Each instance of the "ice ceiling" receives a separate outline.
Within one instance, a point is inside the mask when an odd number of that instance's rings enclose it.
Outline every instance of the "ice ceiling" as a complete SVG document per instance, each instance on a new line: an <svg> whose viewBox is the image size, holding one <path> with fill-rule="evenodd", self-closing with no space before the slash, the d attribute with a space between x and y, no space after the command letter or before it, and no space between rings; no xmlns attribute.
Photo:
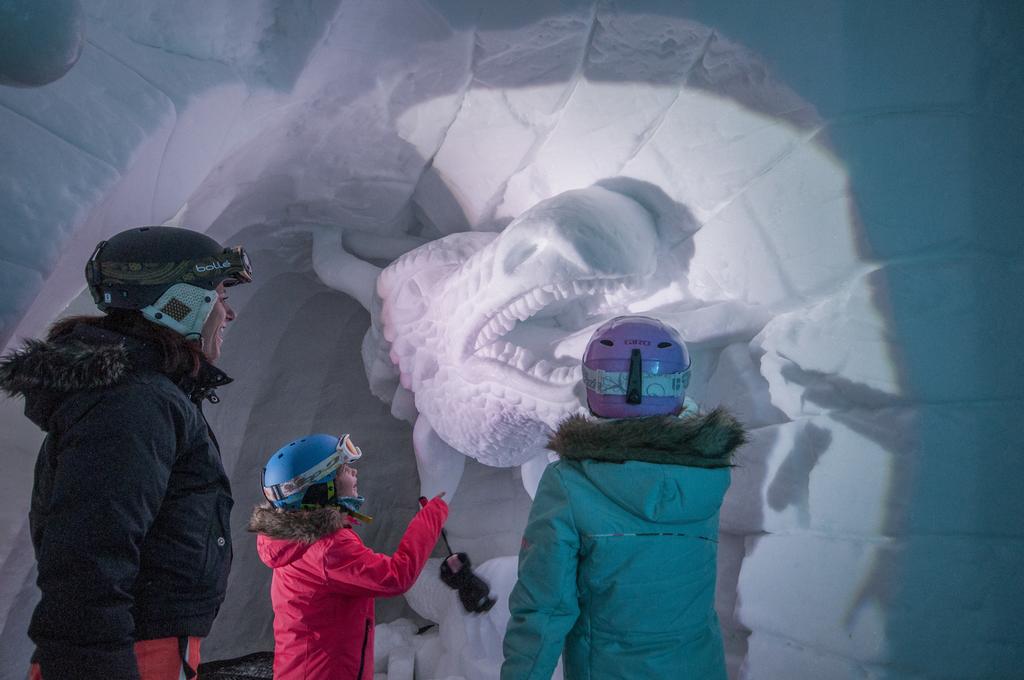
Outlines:
<svg viewBox="0 0 1024 680"><path fill-rule="evenodd" d="M255 474L268 446L304 429L353 431L365 450L393 451L393 483L380 494L454 493L452 530L506 598L524 514L547 455L542 448L546 430L580 405L576 361L592 328L618 312L652 313L680 328L694 355L693 398L733 409L753 431L723 509L718 602L733 677L873 677L948 672L960 678L997 675L1021 651L991 624L995 598L1024 599L983 574L963 588L960 579L978 555L1005 568L1019 552L1020 531L975 501L1004 482L969 465L970 492L947 454L990 416L991 400L1019 403L1019 385L980 362L968 380L956 368L986 312L968 305L978 292L1013 290L1012 283L977 278L981 263L949 258L949 243L1013 244L1004 233L975 238L963 207L929 173L953 156L908 153L901 144L932 150L978 134L933 118L967 98L972 124L989 129L986 99L947 88L949 77L914 72L933 45L978 23L988 27L979 62L1014 43L988 14L945 8L928 30L884 31L912 20L825 2L777 12L664 2L465 3L422 0L363 2L139 2L91 0L79 22L86 40L78 63L60 80L36 89L0 88L4 241L0 249L0 324L5 342L39 333L81 290L81 264L98 240L131 224L166 223L192 226L254 252L258 282L233 294L240 314L225 349L235 391L213 416L242 509L254 501ZM3 509L2 677L22 677L34 577L23 518L36 440L5 403L16 462ZM467 621L425 582L408 598L418 616L441 623L439 648L417 660L419 672L490 678L500 660L501 606L485 619ZM245 542L243 510L232 519L238 551L228 600L206 648L215 658L270 647L266 579ZM905 193L938 204L926 226L899 209ZM896 55L893 92L871 86L885 55ZM1021 280L1020 252L995 258L1012 282ZM930 342L935 323L962 327L945 345ZM1006 452L1021 440L1001 430L983 440ZM772 54L800 85L787 83L759 50ZM401 516L376 536L382 546L400 529ZM849 45L878 40L878 55ZM947 301L943 313L928 311L934 295ZM977 79L954 60L946 71ZM943 408L963 397L952 423Z"/></svg>

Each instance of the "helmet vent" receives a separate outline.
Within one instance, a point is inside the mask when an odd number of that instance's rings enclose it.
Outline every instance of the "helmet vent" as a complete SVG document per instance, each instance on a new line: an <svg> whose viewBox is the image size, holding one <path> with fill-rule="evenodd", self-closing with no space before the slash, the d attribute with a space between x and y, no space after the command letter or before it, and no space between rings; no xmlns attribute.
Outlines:
<svg viewBox="0 0 1024 680"><path fill-rule="evenodd" d="M192 309L187 305L176 297L172 297L161 310L164 313L170 316L180 323L183 320L191 313Z"/></svg>
<svg viewBox="0 0 1024 680"><path fill-rule="evenodd" d="M614 346L614 342L611 340L607 339L603 339L599 341L602 345L609 346L609 347Z"/></svg>
<svg viewBox="0 0 1024 680"><path fill-rule="evenodd" d="M667 342L660 342L657 346L658 348L662 348L662 349L671 347L673 343Z"/></svg>

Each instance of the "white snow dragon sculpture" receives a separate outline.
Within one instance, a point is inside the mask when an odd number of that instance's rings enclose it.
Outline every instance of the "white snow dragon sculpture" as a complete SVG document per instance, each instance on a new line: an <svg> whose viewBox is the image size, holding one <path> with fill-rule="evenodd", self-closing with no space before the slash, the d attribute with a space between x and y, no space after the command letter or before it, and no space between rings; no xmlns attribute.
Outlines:
<svg viewBox="0 0 1024 680"><path fill-rule="evenodd" d="M453 495L467 455L489 466L523 466L523 480L530 495L548 459L542 446L558 421L585 406L579 364L585 344L595 326L614 315L651 310L671 322L705 305L686 290L686 262L695 225L687 212L649 184L611 179L604 183L566 192L539 202L499 232L461 232L424 244L404 254L378 273L375 290L366 290L370 265L345 251L339 228L315 227L314 266L324 282L351 294L371 308L372 326L363 342L363 357L372 392L393 404L394 413L415 422L414 445L424 496L444 490ZM723 314L714 334L735 336L738 324L749 339L764 324L764 316L745 308L742 313ZM740 303L726 302L721 309L734 309Z"/></svg>

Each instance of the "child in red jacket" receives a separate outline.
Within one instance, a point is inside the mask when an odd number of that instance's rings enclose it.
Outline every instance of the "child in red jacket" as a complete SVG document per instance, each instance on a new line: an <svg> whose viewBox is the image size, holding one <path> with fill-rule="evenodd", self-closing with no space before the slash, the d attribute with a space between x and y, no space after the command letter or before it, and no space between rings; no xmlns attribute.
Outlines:
<svg viewBox="0 0 1024 680"><path fill-rule="evenodd" d="M348 436L312 435L288 444L273 454L263 471L263 489L269 503L255 508L248 529L258 533L257 546L261 560L274 570L271 589L275 639L274 676L275 680L345 678L373 680L374 598L401 595L413 585L432 551L448 513L443 492L426 504L411 521L394 556L379 554L366 547L352 528L352 524L371 519L359 512L364 498L358 495L356 469L351 465L363 455Z"/></svg>

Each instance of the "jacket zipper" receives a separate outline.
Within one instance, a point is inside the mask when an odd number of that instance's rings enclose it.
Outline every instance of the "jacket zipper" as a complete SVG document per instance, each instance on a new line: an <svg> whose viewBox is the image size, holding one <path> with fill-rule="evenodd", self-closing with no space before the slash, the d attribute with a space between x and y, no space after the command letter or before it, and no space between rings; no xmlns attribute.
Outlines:
<svg viewBox="0 0 1024 680"><path fill-rule="evenodd" d="M365 622L364 632L364 636L362 644L362 648L358 675L356 676L357 680L362 680L365 667L366 648L367 646L370 629L370 619L367 618Z"/></svg>

